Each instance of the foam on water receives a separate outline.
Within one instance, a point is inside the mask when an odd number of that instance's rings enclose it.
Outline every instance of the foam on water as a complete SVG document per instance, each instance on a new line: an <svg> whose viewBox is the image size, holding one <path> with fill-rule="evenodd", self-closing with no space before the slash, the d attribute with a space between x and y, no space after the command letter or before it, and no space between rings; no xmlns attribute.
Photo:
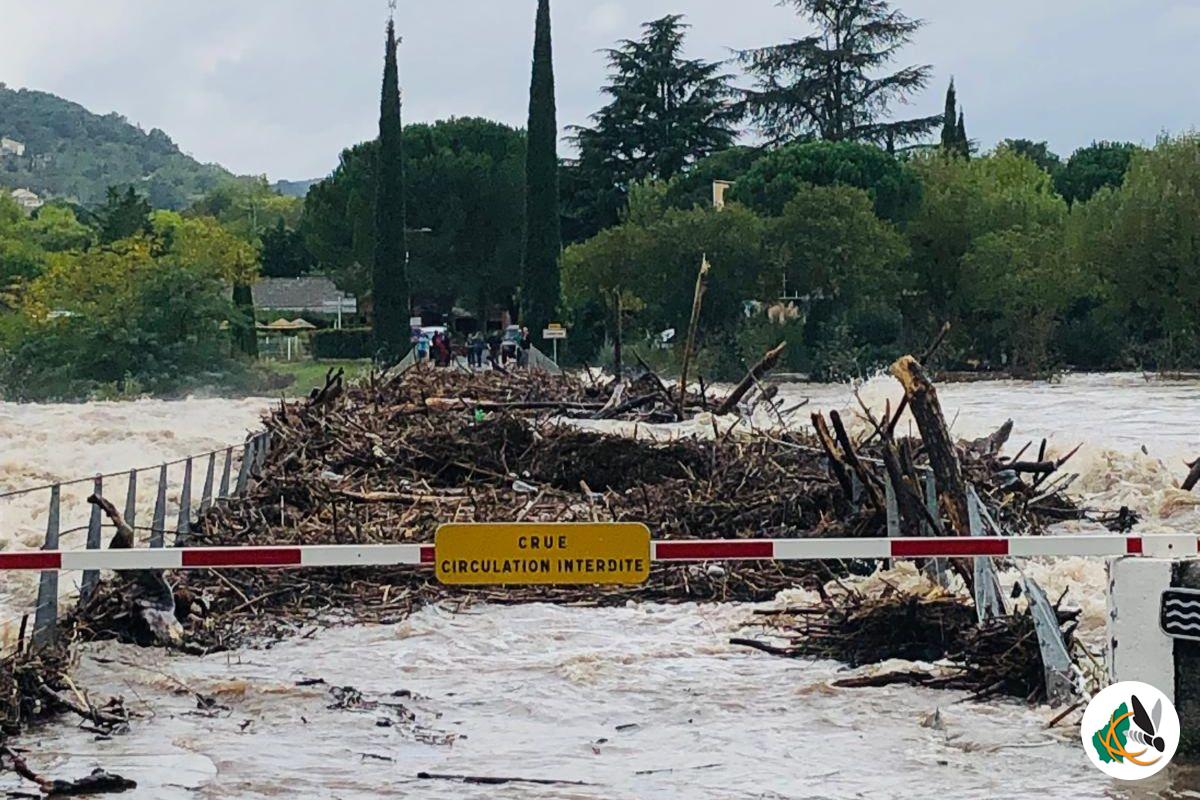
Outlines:
<svg viewBox="0 0 1200 800"><path fill-rule="evenodd" d="M258 419L271 400L186 399L177 401L147 400L77 404L21 404L0 402L0 493L39 485L150 466L241 442L247 431L260 427ZM45 539L49 491L0 498L0 550L41 548ZM88 482L62 488L61 500L62 548L82 548L90 509L85 501L93 486ZM29 609L36 577L30 574L0 576L0 626ZM142 473L139 482L138 523L150 524L157 473ZM168 521L177 510L183 468L180 464L169 471ZM122 477L106 482L106 492L123 509L127 482ZM194 481L203 481L202 464L194 467ZM69 576L60 583L65 591L78 576Z"/></svg>

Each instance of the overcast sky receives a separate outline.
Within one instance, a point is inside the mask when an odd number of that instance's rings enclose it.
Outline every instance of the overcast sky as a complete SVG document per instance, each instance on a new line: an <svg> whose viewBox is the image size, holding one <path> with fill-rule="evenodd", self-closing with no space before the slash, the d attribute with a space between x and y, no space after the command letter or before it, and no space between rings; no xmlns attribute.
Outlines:
<svg viewBox="0 0 1200 800"><path fill-rule="evenodd" d="M218 162L235 171L292 179L321 177L334 167L341 148L375 135L386 10L385 0L214 0L191 2L148 0L0 0L0 82L54 92L100 113L116 111L146 128L161 127L198 160ZM938 113L949 76L955 76L970 135L987 148L1003 137L1045 139L1061 154L1098 138L1152 142L1159 132L1191 130L1200 115L1200 0L899 0L899 8L928 22L902 60L933 65L935 80L904 114ZM401 52L406 122L476 114L522 126L525 119L535 0L400 0L396 20L405 40ZM728 58L729 49L769 44L806 33L801 21L771 0L552 0L559 125L582 123L599 105L605 65L597 50L637 33L639 23L669 13L684 13L692 25L689 54L710 59Z"/></svg>

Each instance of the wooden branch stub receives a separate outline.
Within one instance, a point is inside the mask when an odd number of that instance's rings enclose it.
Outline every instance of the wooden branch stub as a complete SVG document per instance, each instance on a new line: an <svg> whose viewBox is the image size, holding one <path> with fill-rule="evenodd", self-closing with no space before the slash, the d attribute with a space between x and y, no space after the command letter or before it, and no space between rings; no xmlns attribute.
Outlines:
<svg viewBox="0 0 1200 800"><path fill-rule="evenodd" d="M957 452L946 423L935 388L916 359L909 355L898 359L890 368L890 372L903 386L909 407L916 422L937 482L939 498L955 535L970 536L970 530L966 484Z"/></svg>
<svg viewBox="0 0 1200 800"><path fill-rule="evenodd" d="M749 390L776 365L780 356L786 348L787 344L786 340L767 352L759 362L755 364L730 395L728 395L716 409L715 414L720 415L731 413Z"/></svg>

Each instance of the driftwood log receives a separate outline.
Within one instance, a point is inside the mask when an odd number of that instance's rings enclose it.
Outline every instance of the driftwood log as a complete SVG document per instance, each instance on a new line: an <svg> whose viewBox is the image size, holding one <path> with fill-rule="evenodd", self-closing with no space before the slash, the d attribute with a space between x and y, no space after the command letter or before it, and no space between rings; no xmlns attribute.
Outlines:
<svg viewBox="0 0 1200 800"><path fill-rule="evenodd" d="M954 442L949 432L935 388L917 360L911 356L904 356L892 365L890 372L903 386L909 407L917 424L937 484L940 504L944 510L954 535L970 537L967 486Z"/></svg>
<svg viewBox="0 0 1200 800"><path fill-rule="evenodd" d="M742 399L776 364L788 343L784 341L767 352L759 362L752 367L750 371L735 388L718 406L715 411L718 416L731 413Z"/></svg>

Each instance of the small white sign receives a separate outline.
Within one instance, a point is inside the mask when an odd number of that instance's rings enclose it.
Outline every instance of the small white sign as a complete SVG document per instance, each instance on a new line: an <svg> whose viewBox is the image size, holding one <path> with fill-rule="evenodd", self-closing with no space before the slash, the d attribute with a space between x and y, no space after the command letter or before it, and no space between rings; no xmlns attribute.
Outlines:
<svg viewBox="0 0 1200 800"><path fill-rule="evenodd" d="M567 330L560 328L548 328L543 330L543 338L547 340L563 339L567 339Z"/></svg>

